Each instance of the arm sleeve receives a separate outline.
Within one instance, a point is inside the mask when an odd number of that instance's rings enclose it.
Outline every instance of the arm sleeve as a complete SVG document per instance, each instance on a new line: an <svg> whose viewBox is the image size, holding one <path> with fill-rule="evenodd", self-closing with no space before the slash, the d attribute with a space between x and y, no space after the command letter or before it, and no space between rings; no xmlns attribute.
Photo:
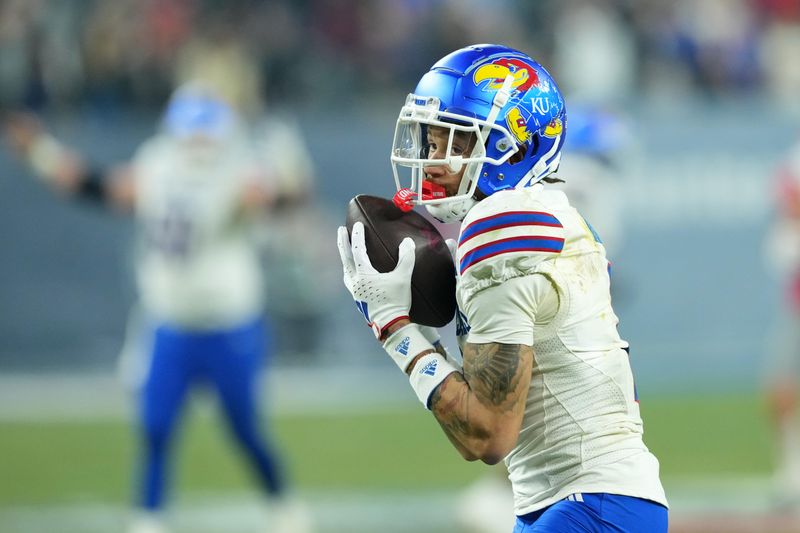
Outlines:
<svg viewBox="0 0 800 533"><path fill-rule="evenodd" d="M470 329L466 340L471 343L484 343L523 344L532 347L534 340L534 324L542 322L555 315L558 308L558 293L549 278L539 273L510 279L503 283L477 293L469 301L465 310Z"/></svg>

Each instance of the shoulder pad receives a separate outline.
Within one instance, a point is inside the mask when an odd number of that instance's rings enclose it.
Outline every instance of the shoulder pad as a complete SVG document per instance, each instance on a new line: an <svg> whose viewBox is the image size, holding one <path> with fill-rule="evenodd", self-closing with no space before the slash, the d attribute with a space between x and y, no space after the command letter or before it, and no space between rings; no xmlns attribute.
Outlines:
<svg viewBox="0 0 800 533"><path fill-rule="evenodd" d="M565 232L561 221L536 196L525 191L514 190L497 193L482 201L469 212L463 223L458 243L457 257L459 273L462 277L471 272L476 275L475 270L494 269L520 257L524 257L529 268L534 263L556 256L561 253L564 246Z"/></svg>

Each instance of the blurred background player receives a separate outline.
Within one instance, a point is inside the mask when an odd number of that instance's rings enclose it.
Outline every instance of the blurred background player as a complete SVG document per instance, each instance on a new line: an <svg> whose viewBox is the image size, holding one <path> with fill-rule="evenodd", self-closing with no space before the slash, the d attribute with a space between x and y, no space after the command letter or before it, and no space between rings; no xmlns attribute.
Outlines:
<svg viewBox="0 0 800 533"><path fill-rule="evenodd" d="M613 262L623 243L623 218L624 198L621 186L625 151L630 145L628 126L619 114L593 106L570 105L569 136L565 141L559 173L565 181L552 184L553 187L564 191L571 203L602 236L609 260Z"/></svg>
<svg viewBox="0 0 800 533"><path fill-rule="evenodd" d="M770 338L766 380L767 398L775 426L778 449L776 477L776 490L782 503L800 507L800 411L798 405L800 396L800 141L794 145L776 176L775 189L776 206L773 221L768 232L766 242L766 254L774 270L781 278L782 300L777 307L777 317Z"/></svg>
<svg viewBox="0 0 800 533"><path fill-rule="evenodd" d="M259 371L270 354L273 336L264 316L264 285L254 224L281 197L271 168L265 166L246 127L233 106L206 82L189 81L175 90L165 110L159 133L143 143L130 163L106 169L97 169L42 129L31 115L15 116L6 127L12 142L24 155L36 174L57 191L98 201L135 214L139 232L135 271L143 324L132 328L123 355L128 378L138 386L143 449L138 480L137 512L131 524L130 533L158 533L167 531L163 514L171 465L170 452L186 396L194 385L208 385L217 393L228 426L254 471L267 497L269 531L303 533L310 527L307 511L288 494L283 464L267 437L262 432L258 399Z"/></svg>
<svg viewBox="0 0 800 533"><path fill-rule="evenodd" d="M265 280L270 292L265 305L275 332L281 332L274 336L274 351L293 364L305 364L319 352L326 305L338 283L330 269L318 268L335 259L334 253L318 228L332 225L323 209L317 203L313 160L293 112L285 108L274 108L266 104L264 84L270 81L259 75L260 65L252 50L241 38L237 20L212 22L205 32L194 35L181 50L176 59L175 74L178 84L200 78L218 88L249 122L251 137L259 158L267 170L275 194L269 209L260 212L261 221L254 229L262 251Z"/></svg>

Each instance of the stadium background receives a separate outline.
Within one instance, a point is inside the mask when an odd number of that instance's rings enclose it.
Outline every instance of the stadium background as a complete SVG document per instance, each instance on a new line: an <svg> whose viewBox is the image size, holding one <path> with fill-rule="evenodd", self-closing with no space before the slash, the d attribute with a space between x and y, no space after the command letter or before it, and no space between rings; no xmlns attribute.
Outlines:
<svg viewBox="0 0 800 533"><path fill-rule="evenodd" d="M306 138L316 170L313 241L323 245L308 267L325 281L316 294L303 295L305 323L276 301L276 317L285 331L302 333L304 344L284 341L267 384L269 406L300 491L310 502L325 531L452 531L460 488L481 474L483 466L462 463L387 359L378 353L340 282L333 237L347 201L357 192L388 196L393 190L387 155L399 105L434 59L472 42L502 42L528 51L550 69L571 102L614 110L631 132L618 180L623 228L614 263L615 302L623 336L632 343L632 360L646 421L646 441L661 459L676 531L712 531L724 515L750 531L780 530L763 524L774 495L769 491L773 447L759 381L781 293L763 257L763 241L771 213L773 172L797 136L800 112L800 3L791 0L609 1L307 0L303 1L119 0L4 0L0 4L0 101L6 110L24 106L41 112L57 134L101 163L124 159L154 128L182 50L200 37L218 47L242 46L263 78L268 111L292 117ZM117 378L117 359L133 294L129 263L132 221L54 197L3 147L0 151L0 477L0 531L108 531L120 529L129 495L133 437L128 425L130 399ZM242 467L213 427L212 407L200 403L181 445L186 449L176 487L178 523L187 531L251 531L255 525L254 494Z"/></svg>

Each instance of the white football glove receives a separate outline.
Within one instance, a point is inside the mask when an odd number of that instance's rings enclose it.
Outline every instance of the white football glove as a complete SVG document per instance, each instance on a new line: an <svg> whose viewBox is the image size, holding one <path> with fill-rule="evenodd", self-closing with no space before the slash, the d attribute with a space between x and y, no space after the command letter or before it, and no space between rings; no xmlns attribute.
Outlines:
<svg viewBox="0 0 800 533"><path fill-rule="evenodd" d="M382 339L388 327L399 320L408 319L411 305L411 277L415 261L415 244L411 238L406 238L399 244L397 265L393 271L380 274L371 264L366 249L363 224L357 221L352 228L352 245L346 227L338 227L338 245L344 273L344 283L356 302L357 306L378 339Z"/></svg>
<svg viewBox="0 0 800 533"><path fill-rule="evenodd" d="M456 262L458 242L454 239L446 239L445 242L455 265ZM455 269L458 269L457 264Z"/></svg>

